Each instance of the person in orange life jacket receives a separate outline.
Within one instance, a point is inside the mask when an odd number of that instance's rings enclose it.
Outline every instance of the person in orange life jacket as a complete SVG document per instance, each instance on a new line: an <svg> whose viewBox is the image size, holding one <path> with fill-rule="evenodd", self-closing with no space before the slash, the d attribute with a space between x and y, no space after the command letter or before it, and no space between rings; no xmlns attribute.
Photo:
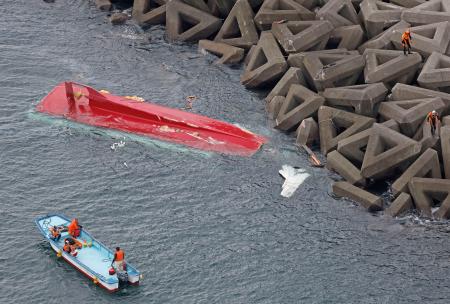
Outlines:
<svg viewBox="0 0 450 304"><path fill-rule="evenodd" d="M124 262L125 254L123 250L122 251L120 247L116 247L116 252L114 253L114 257L111 264L116 270L117 271L123 271L124 269Z"/></svg>
<svg viewBox="0 0 450 304"><path fill-rule="evenodd" d="M434 109L433 111L428 113L427 118L427 122L430 124L431 128L432 135L434 135L437 128L438 124L440 124L440 119L438 114Z"/></svg>
<svg viewBox="0 0 450 304"><path fill-rule="evenodd" d="M55 241L58 242L60 240L61 236L61 228L56 226L54 226L49 229L50 231L50 238Z"/></svg>
<svg viewBox="0 0 450 304"><path fill-rule="evenodd" d="M410 30L406 30L402 35L402 43L403 47L404 55L407 55L406 51L408 51L408 54L411 54L411 46L410 42L412 39L411 35Z"/></svg>
<svg viewBox="0 0 450 304"><path fill-rule="evenodd" d="M77 249L82 247L80 243L75 240L71 238L67 238L64 243L63 250L68 253L69 253L73 256L77 256L78 252Z"/></svg>
<svg viewBox="0 0 450 304"><path fill-rule="evenodd" d="M76 238L80 236L81 232L82 226L78 224L78 219L76 218L75 217L69 225L68 228L68 232L72 237Z"/></svg>

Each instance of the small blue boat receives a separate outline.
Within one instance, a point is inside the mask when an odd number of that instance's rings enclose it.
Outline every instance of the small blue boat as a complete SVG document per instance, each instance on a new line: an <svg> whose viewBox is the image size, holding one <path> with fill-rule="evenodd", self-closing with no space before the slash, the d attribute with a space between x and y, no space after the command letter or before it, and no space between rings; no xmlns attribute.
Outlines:
<svg viewBox="0 0 450 304"><path fill-rule="evenodd" d="M51 233L50 228L54 226L61 227L67 227L71 221L65 216L58 214L52 214L37 218L35 221L39 229L58 256L63 258L70 264L82 273L91 279L97 284L112 292L119 290L119 283L126 282L137 285L141 277L139 272L131 265L126 262L126 271L110 274L111 264L115 253L109 249L104 245L95 239L83 228L80 235L76 240L82 243L82 247L77 252L76 257L65 251L63 249L65 239L71 238L67 231L62 231L60 240L56 241L51 238Z"/></svg>

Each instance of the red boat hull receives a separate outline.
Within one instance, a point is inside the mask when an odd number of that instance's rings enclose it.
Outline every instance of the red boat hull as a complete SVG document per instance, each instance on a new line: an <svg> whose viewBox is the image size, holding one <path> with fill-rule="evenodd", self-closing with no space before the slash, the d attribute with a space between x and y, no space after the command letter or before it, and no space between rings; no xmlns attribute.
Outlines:
<svg viewBox="0 0 450 304"><path fill-rule="evenodd" d="M203 150L242 156L251 156L266 142L265 138L230 124L203 116L146 102L137 101L129 98L99 92L90 87L70 82L58 84L37 106L37 110L46 114L63 117L81 123L98 127L108 128L137 134L165 141L176 143Z"/></svg>

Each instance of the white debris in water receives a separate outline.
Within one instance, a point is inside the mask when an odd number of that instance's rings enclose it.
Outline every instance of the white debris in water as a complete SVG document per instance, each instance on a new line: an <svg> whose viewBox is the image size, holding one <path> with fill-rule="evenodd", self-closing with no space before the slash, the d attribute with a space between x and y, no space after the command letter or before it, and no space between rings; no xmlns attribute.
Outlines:
<svg viewBox="0 0 450 304"><path fill-rule="evenodd" d="M125 146L125 142L121 140L122 141L117 142L119 143L114 143L111 145L111 149L114 150L118 149L116 148L121 148Z"/></svg>
<svg viewBox="0 0 450 304"><path fill-rule="evenodd" d="M287 165L283 165L281 170L278 171L280 175L285 178L285 182L283 183L282 188L281 195L288 198L292 196L297 189L310 175L303 169L295 169L294 167Z"/></svg>

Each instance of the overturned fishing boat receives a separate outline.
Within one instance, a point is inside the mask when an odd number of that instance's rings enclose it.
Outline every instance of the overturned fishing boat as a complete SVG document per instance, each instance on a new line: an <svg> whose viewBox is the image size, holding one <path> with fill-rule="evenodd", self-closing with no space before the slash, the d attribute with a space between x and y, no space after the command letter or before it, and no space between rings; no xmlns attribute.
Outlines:
<svg viewBox="0 0 450 304"><path fill-rule="evenodd" d="M119 290L119 286L125 283L129 283L133 285L138 285L141 277L139 271L127 262L125 270L114 272L111 271L111 266L114 255L114 253L104 245L92 237L86 230L82 230L80 236L76 238L76 242L80 244L80 248L77 251L76 256L63 250L65 239L73 239L64 228L70 224L70 220L63 215L55 214L38 217L35 221L40 231L44 236L58 256L62 258L79 271L89 278L96 284L112 292ZM55 226L62 229L60 240L54 240L51 236L51 232L50 228Z"/></svg>
<svg viewBox="0 0 450 304"><path fill-rule="evenodd" d="M99 91L87 86L71 82L65 82L56 86L36 107L39 112L61 117L84 124L123 131L184 145L203 150L242 156L251 156L266 142L265 138L231 124L216 120L203 116L146 102L138 98L127 96L115 96L106 91Z"/></svg>

